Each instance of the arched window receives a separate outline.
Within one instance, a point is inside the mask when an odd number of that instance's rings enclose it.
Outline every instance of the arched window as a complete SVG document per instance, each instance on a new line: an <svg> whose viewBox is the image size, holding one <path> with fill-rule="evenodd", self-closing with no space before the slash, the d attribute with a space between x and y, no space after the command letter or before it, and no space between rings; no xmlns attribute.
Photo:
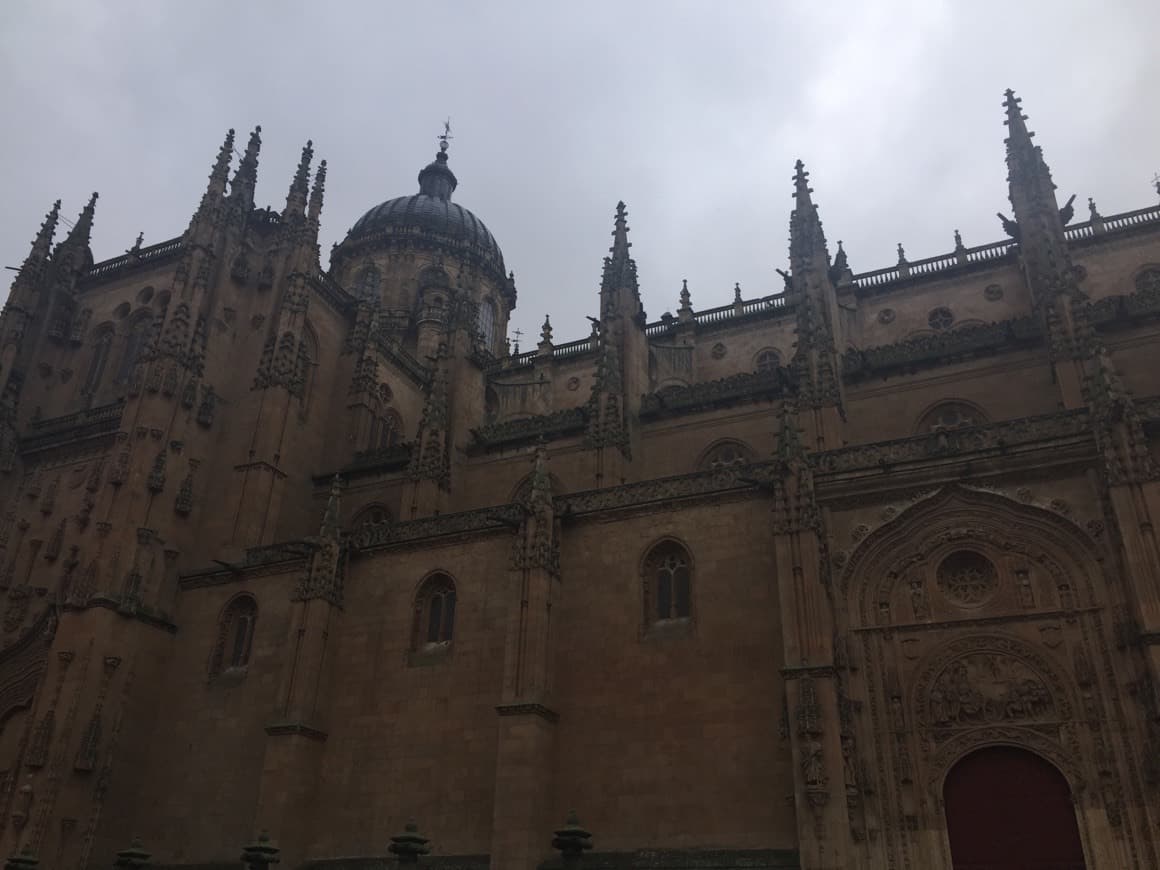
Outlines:
<svg viewBox="0 0 1160 870"><path fill-rule="evenodd" d="M389 408L380 419L376 420L372 430L372 449L383 449L395 446L401 441L403 425L400 415Z"/></svg>
<svg viewBox="0 0 1160 870"><path fill-rule="evenodd" d="M652 548L644 562L643 572L644 610L646 626L676 620L687 620L691 615L691 559L686 549L675 541L663 541Z"/></svg>
<svg viewBox="0 0 1160 870"><path fill-rule="evenodd" d="M380 504L373 504L365 507L356 514L351 524L353 531L357 531L367 526L384 524L390 522L390 514L386 507Z"/></svg>
<svg viewBox="0 0 1160 870"><path fill-rule="evenodd" d="M496 331L497 323L497 312L495 304L491 299L486 299L479 307L479 331L483 347L491 353L495 352Z"/></svg>
<svg viewBox="0 0 1160 870"><path fill-rule="evenodd" d="M250 658L257 613L257 606L253 597L243 593L231 600L223 612L219 624L217 639L210 664L210 676L217 675L227 670L247 667Z"/></svg>
<svg viewBox="0 0 1160 870"><path fill-rule="evenodd" d="M298 348L298 387L301 400L300 414L304 419L309 412L313 396L316 372L319 356L317 336L308 322L304 327L303 335Z"/></svg>
<svg viewBox="0 0 1160 870"><path fill-rule="evenodd" d="M781 363L780 353L775 349L767 348L760 351L755 358L755 371L759 373L766 373L771 372L780 367Z"/></svg>
<svg viewBox="0 0 1160 870"><path fill-rule="evenodd" d="M412 651L421 651L447 647L453 639L456 598L455 584L447 574L437 573L427 578L421 586L415 600L412 640Z"/></svg>
<svg viewBox="0 0 1160 870"><path fill-rule="evenodd" d="M749 447L738 441L724 441L716 444L706 451L699 464L700 471L714 471L747 464L753 462L753 452Z"/></svg>
<svg viewBox="0 0 1160 870"><path fill-rule="evenodd" d="M114 336L113 330L109 328L103 328L95 336L89 367L82 389L83 394L90 395L98 391L111 352Z"/></svg>
<svg viewBox="0 0 1160 870"><path fill-rule="evenodd" d="M936 433L949 430L981 425L989 421L979 408L962 401L946 401L938 404L924 414L916 428L916 434Z"/></svg>
<svg viewBox="0 0 1160 870"><path fill-rule="evenodd" d="M1140 272L1135 279L1135 284L1136 292L1140 294L1160 294L1160 267L1149 267Z"/></svg>
<svg viewBox="0 0 1160 870"><path fill-rule="evenodd" d="M358 299L373 300L379 297L382 278L381 271L372 264L366 264L359 272L354 283L354 294Z"/></svg>
<svg viewBox="0 0 1160 870"><path fill-rule="evenodd" d="M127 384L131 377L134 366L140 357L145 345L151 323L151 316L147 315L139 317L132 321L125 339L123 351L119 362L114 380L115 385Z"/></svg>

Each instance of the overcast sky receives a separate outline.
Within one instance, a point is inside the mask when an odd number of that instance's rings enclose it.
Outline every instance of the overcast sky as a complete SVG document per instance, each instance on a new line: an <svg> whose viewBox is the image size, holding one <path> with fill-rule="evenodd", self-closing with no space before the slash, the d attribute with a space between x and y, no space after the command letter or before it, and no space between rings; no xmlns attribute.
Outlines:
<svg viewBox="0 0 1160 870"><path fill-rule="evenodd" d="M226 128L264 127L257 199L280 209L301 147L309 137L329 165L322 234L323 256L365 210L386 198L417 192L416 174L433 156L444 117L453 122L452 166L460 181L454 198L487 222L516 276L520 302L512 323L534 336L550 311L558 342L587 335L617 199L625 199L649 319L675 308L681 279L687 277L698 310L730 302L735 281L748 299L780 289L775 267L785 267L793 161L806 161L831 247L843 239L855 272L892 265L901 240L911 261L950 250L956 227L970 246L1000 238L996 210L1007 210L1001 92L1016 88L1063 195L1094 196L1105 216L1158 202L1150 180L1159 170L1160 2L1145 0L1090 2L740 2L431 2L318 2L7 0L0 5L1 168L0 263L19 265L44 213L59 196L71 221L93 189L100 191L93 246L98 261L122 253L143 229L147 245L183 232Z"/></svg>

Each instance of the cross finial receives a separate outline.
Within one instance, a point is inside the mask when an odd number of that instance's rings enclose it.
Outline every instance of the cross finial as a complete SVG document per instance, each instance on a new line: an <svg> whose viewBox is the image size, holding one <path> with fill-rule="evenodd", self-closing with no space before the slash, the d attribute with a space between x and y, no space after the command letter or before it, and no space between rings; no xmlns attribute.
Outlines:
<svg viewBox="0 0 1160 870"><path fill-rule="evenodd" d="M441 152L446 153L449 147L449 142L453 137L451 133L450 118L448 117L444 123L444 133L437 137L440 143L439 148Z"/></svg>

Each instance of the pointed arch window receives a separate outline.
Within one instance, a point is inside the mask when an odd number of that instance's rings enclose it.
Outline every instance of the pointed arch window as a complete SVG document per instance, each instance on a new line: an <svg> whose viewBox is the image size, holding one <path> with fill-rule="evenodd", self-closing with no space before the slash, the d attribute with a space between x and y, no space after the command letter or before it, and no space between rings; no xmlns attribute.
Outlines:
<svg viewBox="0 0 1160 870"><path fill-rule="evenodd" d="M436 651L449 647L453 638L456 606L456 587L451 577L443 573L436 573L427 578L420 588L415 600L412 631L412 652Z"/></svg>
<svg viewBox="0 0 1160 870"><path fill-rule="evenodd" d="M217 638L211 659L209 671L211 676L220 674L228 670L244 668L248 665L252 649L253 637L257 614L257 603L251 595L243 594L232 599L223 612L219 622Z"/></svg>
<svg viewBox="0 0 1160 870"><path fill-rule="evenodd" d="M379 296L382 279L382 273L377 267L371 264L367 264L359 272L355 280L354 295L360 299L372 301Z"/></svg>
<svg viewBox="0 0 1160 870"><path fill-rule="evenodd" d="M479 331L482 345L490 353L495 353L496 332L498 316L496 306L493 300L486 298L479 308Z"/></svg>
<svg viewBox="0 0 1160 870"><path fill-rule="evenodd" d="M677 621L686 621L691 617L692 593L692 560L687 550L675 541L663 541L652 548L644 560L642 583L644 598L644 610L646 627Z"/></svg>
<svg viewBox="0 0 1160 870"><path fill-rule="evenodd" d="M132 375L133 368L141 356L145 346L152 320L150 316L137 317L131 324L125 339L123 351L115 374L114 383L120 385L128 383Z"/></svg>
<svg viewBox="0 0 1160 870"><path fill-rule="evenodd" d="M90 395L96 392L99 388L111 353L114 337L113 329L102 329L95 337L89 368L82 389L83 394Z"/></svg>
<svg viewBox="0 0 1160 870"><path fill-rule="evenodd" d="M400 416L396 411L389 409L372 423L371 441L370 450L390 448L398 444L402 439L403 422Z"/></svg>

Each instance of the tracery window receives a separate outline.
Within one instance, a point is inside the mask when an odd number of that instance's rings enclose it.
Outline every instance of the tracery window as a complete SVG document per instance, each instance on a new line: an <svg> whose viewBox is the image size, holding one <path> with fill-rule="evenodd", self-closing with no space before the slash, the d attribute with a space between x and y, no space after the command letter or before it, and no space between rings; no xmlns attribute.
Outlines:
<svg viewBox="0 0 1160 870"><path fill-rule="evenodd" d="M1135 283L1136 292L1142 294L1160 294L1160 268L1151 267L1143 270L1136 276Z"/></svg>
<svg viewBox="0 0 1160 870"><path fill-rule="evenodd" d="M402 437L403 424L400 415L393 410L388 409L383 416L375 419L372 424L370 449L383 449L392 447L399 443Z"/></svg>
<svg viewBox="0 0 1160 870"><path fill-rule="evenodd" d="M704 471L712 471L744 465L753 461L753 455L752 450L740 442L734 441L726 441L717 444L710 448L701 460L700 469Z"/></svg>
<svg viewBox="0 0 1160 870"><path fill-rule="evenodd" d="M954 316L951 310L946 307L940 306L931 310L928 315L928 323L931 328L937 330L944 330L950 328L954 321Z"/></svg>
<svg viewBox="0 0 1160 870"><path fill-rule="evenodd" d="M447 574L437 573L432 575L423 583L415 600L413 629L412 634L412 651L418 651L448 646L453 639L456 601L456 592L453 580Z"/></svg>
<svg viewBox="0 0 1160 870"><path fill-rule="evenodd" d="M479 306L479 331L483 348L494 354L495 350L497 319L497 311L494 301L487 299Z"/></svg>
<svg viewBox="0 0 1160 870"><path fill-rule="evenodd" d="M686 549L676 541L663 541L652 548L644 562L643 574L644 610L646 625L688 619L691 615L691 559Z"/></svg>
<svg viewBox="0 0 1160 870"><path fill-rule="evenodd" d="M133 368L143 351L151 323L151 317L143 316L133 321L125 340L123 352L117 368L114 382L119 385L128 383L132 374Z"/></svg>
<svg viewBox="0 0 1160 870"><path fill-rule="evenodd" d="M111 352L114 336L113 330L109 328L101 331L95 339L89 367L82 389L83 394L90 395L98 391Z"/></svg>
<svg viewBox="0 0 1160 870"><path fill-rule="evenodd" d="M211 676L219 674L226 670L246 667L250 658L257 613L257 604L252 596L244 594L236 597L225 608L219 623L217 638L211 659L209 671Z"/></svg>
<svg viewBox="0 0 1160 870"><path fill-rule="evenodd" d="M983 555L972 550L959 550L948 555L939 565L936 572L938 586L951 601L962 606L973 606L983 603L991 596L998 584L998 573L993 563Z"/></svg>
<svg viewBox="0 0 1160 870"><path fill-rule="evenodd" d="M382 278L381 271L374 265L368 264L359 271L354 283L354 294L358 299L375 300L379 295Z"/></svg>
<svg viewBox="0 0 1160 870"><path fill-rule="evenodd" d="M923 415L917 427L917 434L933 433L985 424L988 420L981 411L973 406L961 401L951 401L940 403Z"/></svg>
<svg viewBox="0 0 1160 870"><path fill-rule="evenodd" d="M755 359L755 370L759 373L767 373L775 370L780 367L781 363L780 355L776 349L768 348L759 352Z"/></svg>
<svg viewBox="0 0 1160 870"><path fill-rule="evenodd" d="M351 525L355 532L367 526L374 525L381 525L390 521L390 514L385 506L377 504L372 504L362 509L354 518Z"/></svg>

